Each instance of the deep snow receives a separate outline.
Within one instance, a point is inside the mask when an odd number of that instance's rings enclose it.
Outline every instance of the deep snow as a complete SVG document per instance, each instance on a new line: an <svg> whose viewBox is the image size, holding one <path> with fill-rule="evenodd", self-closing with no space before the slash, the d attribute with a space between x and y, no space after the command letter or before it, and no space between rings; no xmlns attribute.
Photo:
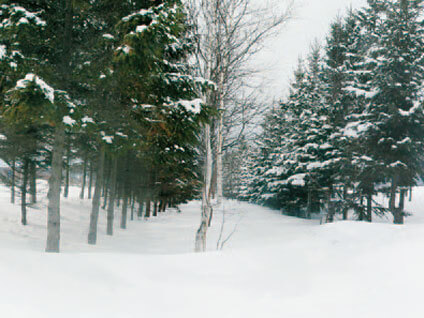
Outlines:
<svg viewBox="0 0 424 318"><path fill-rule="evenodd" d="M236 232L221 251L215 251L220 230L221 216L216 212L208 243L210 251L204 254L192 254L195 233L200 219L199 201L181 206L181 215L174 210L149 220L137 220L128 224L128 230L119 230L119 211L117 212L114 237L105 236L105 212L100 213L98 246L93 247L86 244L90 205L89 200L79 201L77 188L72 189L70 199L64 199L62 206L62 253L58 255L43 254L45 239L45 201L29 211L27 228L19 225L19 207L10 205L8 189L0 187L0 317L44 317L92 317L152 317L203 317L285 317L289 318L372 317L423 317L424 311L421 301L424 290L424 259L421 255L424 248L424 189L418 189L407 208L416 215L407 219L405 226L395 226L384 220L372 224L349 221L320 226L318 220L302 220L281 215L275 211L245 203L225 201L226 221L225 228L227 234L238 224Z"/></svg>

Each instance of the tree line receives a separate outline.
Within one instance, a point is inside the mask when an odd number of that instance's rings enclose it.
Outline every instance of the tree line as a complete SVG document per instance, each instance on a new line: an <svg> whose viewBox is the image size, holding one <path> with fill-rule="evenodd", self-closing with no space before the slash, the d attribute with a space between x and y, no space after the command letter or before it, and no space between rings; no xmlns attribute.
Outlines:
<svg viewBox="0 0 424 318"><path fill-rule="evenodd" d="M326 222L332 222L338 213L346 220L353 210L356 219L371 221L374 214L392 213L395 224L403 224L405 215L404 206L408 193L412 194L412 187L422 180L423 166L424 117L423 112L424 40L423 0L369 0L367 6L357 10L351 10L345 18L339 18L333 23L324 45L314 45L306 61L299 61L288 97L268 112L255 145L241 144L239 148L228 154L231 163L239 162L238 172L232 175L229 195L284 210L286 214L307 217L322 210L326 211ZM390 201L387 207L375 199L379 195L386 195Z"/></svg>
<svg viewBox="0 0 424 318"><path fill-rule="evenodd" d="M133 0L129 1L97 0L88 1L60 0L14 1L0 0L0 157L10 168L10 173L2 177L11 188L11 202L15 202L19 193L23 225L28 224L27 205L37 201L37 179L46 172L49 176L47 252L60 252L60 200L62 182L64 186L63 196L69 196L70 168L76 162L80 162L82 177L80 198L88 196L92 201L87 242L96 245L99 211L101 206L107 210L107 234L112 236L116 204L121 204L121 228L125 229L128 218L134 219L134 214L148 217L199 195L202 182L202 160L199 160L198 149L202 125L208 121L213 112L200 98L206 92L214 89L212 82L193 76L188 59L194 48L193 34L183 3L178 0Z"/></svg>

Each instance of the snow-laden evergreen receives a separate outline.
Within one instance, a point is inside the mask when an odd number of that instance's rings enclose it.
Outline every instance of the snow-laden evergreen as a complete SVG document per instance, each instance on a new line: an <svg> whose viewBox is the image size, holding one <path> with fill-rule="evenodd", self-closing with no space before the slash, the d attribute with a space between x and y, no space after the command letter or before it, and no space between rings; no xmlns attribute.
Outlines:
<svg viewBox="0 0 424 318"><path fill-rule="evenodd" d="M424 69L423 1L385 1L369 1L368 6L334 22L326 42L322 48L314 48L306 64L298 67L289 97L281 103L279 109L273 109L265 121L263 132L257 145L261 154L252 168L258 181L252 182L250 178L244 181L244 188L250 188L251 195L248 199L283 209L286 213L308 217L314 212L326 211L328 221L332 222L335 213L342 213L346 219L348 210L355 211L359 219L372 221L372 213L391 212L395 217L395 223L403 223L405 197L422 175L424 158L422 150L424 131L423 103L422 96ZM378 193L385 193L391 198L389 206L384 207L374 203L373 198ZM243 190L239 198L246 198Z"/></svg>

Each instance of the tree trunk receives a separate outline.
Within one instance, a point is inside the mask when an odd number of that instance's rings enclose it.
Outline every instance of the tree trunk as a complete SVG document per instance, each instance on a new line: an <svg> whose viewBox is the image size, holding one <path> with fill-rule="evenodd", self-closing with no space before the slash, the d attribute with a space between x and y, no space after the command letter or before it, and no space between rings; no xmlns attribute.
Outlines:
<svg viewBox="0 0 424 318"><path fill-rule="evenodd" d="M51 175L49 179L48 202L48 214L47 235L46 252L54 252L58 253L60 249L60 196L62 175L63 157L65 138L65 131L62 123L58 123L55 130L55 135L52 156Z"/></svg>
<svg viewBox="0 0 424 318"><path fill-rule="evenodd" d="M308 188L307 205L307 207L306 218L310 219L312 214L312 189Z"/></svg>
<svg viewBox="0 0 424 318"><path fill-rule="evenodd" d="M394 224L402 224L403 220L402 211L398 211L400 210L396 208L396 196L398 184L398 177L396 173L392 178L391 188L390 192L389 209L393 215L394 219Z"/></svg>
<svg viewBox="0 0 424 318"><path fill-rule="evenodd" d="M69 194L69 190L70 174L70 145L68 145L66 159L66 166L65 164L66 170L65 179L64 196L66 198L68 198Z"/></svg>
<svg viewBox="0 0 424 318"><path fill-rule="evenodd" d="M122 207L121 221L120 226L121 229L126 229L127 227L127 217L128 201L128 197L125 193L124 195Z"/></svg>
<svg viewBox="0 0 424 318"><path fill-rule="evenodd" d="M400 193L399 206L396 210L396 213L394 223L397 224L404 224L404 217L405 213L404 208L405 202L405 198L407 194L407 190L405 189L401 189Z"/></svg>
<svg viewBox="0 0 424 318"><path fill-rule="evenodd" d="M92 204L92 208L90 218L90 222L88 238L88 244L95 245L97 240L97 232L98 218L100 207L100 202L101 190L103 183L104 164L105 154L105 147L102 143L98 157L96 173L95 189ZM90 173L90 182L89 189L91 194L91 179L92 173ZM92 172L92 165L89 166Z"/></svg>
<svg viewBox="0 0 424 318"><path fill-rule="evenodd" d="M372 191L369 191L367 195L367 220L368 222L372 222Z"/></svg>
<svg viewBox="0 0 424 318"><path fill-rule="evenodd" d="M15 202L15 196L16 172L16 159L14 156L12 164L12 172L11 189L11 203L14 204Z"/></svg>
<svg viewBox="0 0 424 318"><path fill-rule="evenodd" d="M27 193L28 178L29 172L29 160L26 156L24 159L23 172L23 179L21 187L21 224L23 225L27 225L27 201L26 203Z"/></svg>
<svg viewBox="0 0 424 318"><path fill-rule="evenodd" d="M111 176L110 186L109 193L110 191L109 198L109 202L107 210L107 235L113 235L114 210L116 191L117 170L117 166L118 162L116 155L113 159L112 169Z"/></svg>
<svg viewBox="0 0 424 318"><path fill-rule="evenodd" d="M333 223L335 219L335 208L334 203L332 200L332 191L330 190L328 194L328 211L326 221L326 223Z"/></svg>
<svg viewBox="0 0 424 318"><path fill-rule="evenodd" d="M195 252L204 252L206 249L208 223L210 219L211 212L210 195L210 191L212 175L212 155L210 135L211 132L209 124L205 124L204 133L204 139L206 144L206 148L205 173L204 171L205 176L202 194L202 201L201 222L200 226L196 234L195 241Z"/></svg>
<svg viewBox="0 0 424 318"><path fill-rule="evenodd" d="M147 198L146 203L145 218L150 218L151 214L151 202L149 198L148 200Z"/></svg>
<svg viewBox="0 0 424 318"><path fill-rule="evenodd" d="M344 185L343 192L344 205L343 208L343 220L348 220L348 215L349 209L347 205L346 204L347 198L348 200L348 195L347 191L348 189L347 185Z"/></svg>
<svg viewBox="0 0 424 318"><path fill-rule="evenodd" d="M88 199L91 199L92 195L92 191L93 175L93 165L91 161L90 164L90 171L89 178L88 195Z"/></svg>
<svg viewBox="0 0 424 318"><path fill-rule="evenodd" d="M217 126L218 132L217 140L216 159L216 188L217 192L216 194L217 200L217 204L220 205L223 199L223 143L224 117L224 113L225 107L224 100L225 96L224 91L224 84L225 78L224 80L225 65L222 65L219 87L219 107L218 128Z"/></svg>
<svg viewBox="0 0 424 318"><path fill-rule="evenodd" d="M141 199L139 202L138 213L137 215L140 219L143 215L143 211L144 203Z"/></svg>
<svg viewBox="0 0 424 318"><path fill-rule="evenodd" d="M156 217L158 216L158 205L157 201L154 201L154 203L153 216Z"/></svg>
<svg viewBox="0 0 424 318"><path fill-rule="evenodd" d="M131 200L131 215L130 220L132 221L134 220L134 216L135 202L135 197L136 196L132 195Z"/></svg>
<svg viewBox="0 0 424 318"><path fill-rule="evenodd" d="M83 167L83 170L82 183L80 195L80 199L84 199L86 183L87 173L87 155L85 155Z"/></svg>
<svg viewBox="0 0 424 318"><path fill-rule="evenodd" d="M33 204L37 203L37 180L36 169L36 165L34 161L31 161L30 164L30 187L31 203Z"/></svg>

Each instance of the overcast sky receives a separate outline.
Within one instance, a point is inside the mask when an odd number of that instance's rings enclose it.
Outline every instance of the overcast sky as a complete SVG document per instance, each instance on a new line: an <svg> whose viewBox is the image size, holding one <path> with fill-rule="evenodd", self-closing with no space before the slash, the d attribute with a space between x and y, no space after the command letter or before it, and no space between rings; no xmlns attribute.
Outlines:
<svg viewBox="0 0 424 318"><path fill-rule="evenodd" d="M264 89L264 93L273 98L279 99L286 95L288 86L299 56L307 56L311 44L317 39L322 42L328 32L330 24L338 15L344 15L348 7L359 8L365 4L367 0L296 0L296 8L292 20L285 26L280 34L276 37L267 42L265 49L258 55L258 60L266 68L265 75L267 85Z"/></svg>

